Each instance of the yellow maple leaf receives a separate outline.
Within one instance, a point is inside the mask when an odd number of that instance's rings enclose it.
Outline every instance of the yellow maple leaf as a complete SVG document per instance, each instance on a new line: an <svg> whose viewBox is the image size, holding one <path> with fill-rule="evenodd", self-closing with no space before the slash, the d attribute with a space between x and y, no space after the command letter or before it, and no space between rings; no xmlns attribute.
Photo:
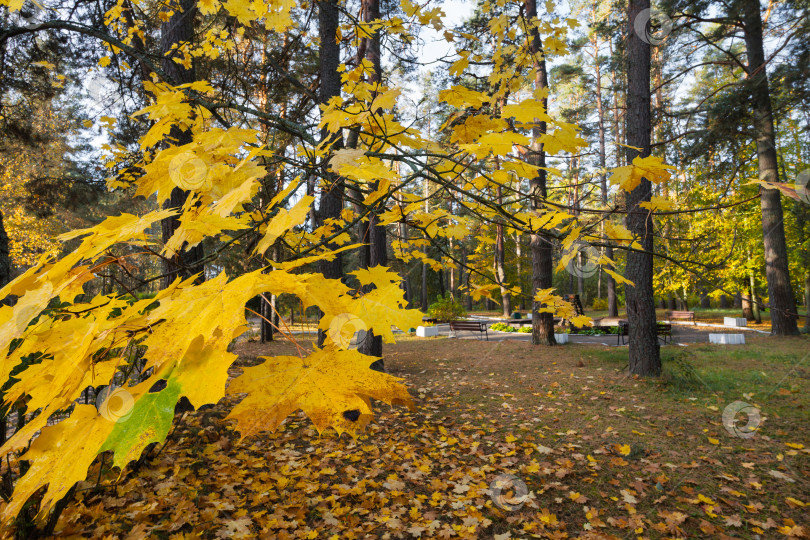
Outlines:
<svg viewBox="0 0 810 540"><path fill-rule="evenodd" d="M593 326L593 320L589 317L585 315L579 315L572 318L571 322L574 326L578 327Z"/></svg>
<svg viewBox="0 0 810 540"><path fill-rule="evenodd" d="M674 207L674 202L670 200L663 197L651 196L651 200L640 203L639 206L643 208L646 208L653 212L658 211L671 211Z"/></svg>
<svg viewBox="0 0 810 540"><path fill-rule="evenodd" d="M620 224L615 224L609 221L605 221L604 224L605 232L608 236L608 237L621 243L629 244L633 238L632 233L627 228Z"/></svg>
<svg viewBox="0 0 810 540"><path fill-rule="evenodd" d="M579 128L575 125L563 122L554 122L557 126L554 132L541 135L540 142L543 143L544 150L550 155L554 155L563 152L576 153L578 149L587 145L587 142L578 134Z"/></svg>
<svg viewBox="0 0 810 540"><path fill-rule="evenodd" d="M671 176L669 169L674 169L675 167L663 163L663 158L656 156L649 156L644 158L638 157L634 158L632 165L623 166L612 169L610 180L612 184L617 184L624 190L629 192L636 188L644 177L652 183L660 183L668 180Z"/></svg>
<svg viewBox="0 0 810 540"><path fill-rule="evenodd" d="M413 406L406 387L395 377L369 369L375 358L364 355L355 350L317 349L305 358L282 356L270 358L261 357L265 362L256 366L244 368L243 374L232 381L228 388L228 394L248 394L231 412L227 418L236 420L238 430L243 438L265 430L275 430L288 415L301 408L307 415L320 433L331 426L339 433L348 432L355 437L373 417L369 399L376 399L391 404Z"/></svg>
<svg viewBox="0 0 810 540"><path fill-rule="evenodd" d="M70 417L53 426L44 427L22 458L31 461L35 464L15 485L12 497L2 514L4 523L16 516L31 495L47 484L47 489L40 503L40 517L47 515L48 510L67 493L74 484L86 478L88 468L95 458L101 446L116 424L102 417L94 405L77 405Z"/></svg>
<svg viewBox="0 0 810 540"><path fill-rule="evenodd" d="M536 99L531 98L523 101L518 104L507 105L502 108L502 117L513 117L519 122L525 123L546 122L552 122L552 118L548 116L542 102Z"/></svg>
<svg viewBox="0 0 810 540"><path fill-rule="evenodd" d="M454 85L450 89L439 91L439 101L445 102L452 106L463 108L464 107L471 106L476 109L481 107L485 103L489 102L489 97L482 93L477 91L471 90L459 85Z"/></svg>
<svg viewBox="0 0 810 540"><path fill-rule="evenodd" d="M620 284L628 284L634 287L634 283L623 276L614 271L606 267L601 268L612 277L613 277L616 282Z"/></svg>
<svg viewBox="0 0 810 540"><path fill-rule="evenodd" d="M278 214L271 219L263 237L254 250L255 254L263 254L274 243L276 239L295 226L300 225L306 218L309 212L310 207L314 200L314 197L307 195L299 200L290 210L283 209L279 209Z"/></svg>

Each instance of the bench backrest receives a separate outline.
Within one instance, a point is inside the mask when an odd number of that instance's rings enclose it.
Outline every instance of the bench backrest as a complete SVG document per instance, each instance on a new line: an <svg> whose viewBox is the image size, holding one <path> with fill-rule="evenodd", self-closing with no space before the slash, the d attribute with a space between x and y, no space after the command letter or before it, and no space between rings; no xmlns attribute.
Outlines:
<svg viewBox="0 0 810 540"><path fill-rule="evenodd" d="M667 312L667 316L672 317L684 317L693 318L695 314L693 311L670 311L672 312Z"/></svg>
<svg viewBox="0 0 810 540"><path fill-rule="evenodd" d="M486 323L473 321L450 321L450 329L467 330L471 330L484 331L486 328Z"/></svg>

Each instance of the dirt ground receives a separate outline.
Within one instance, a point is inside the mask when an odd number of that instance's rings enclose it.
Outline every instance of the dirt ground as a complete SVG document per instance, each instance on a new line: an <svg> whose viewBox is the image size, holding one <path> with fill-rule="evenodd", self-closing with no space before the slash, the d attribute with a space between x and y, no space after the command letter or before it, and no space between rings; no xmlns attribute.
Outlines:
<svg viewBox="0 0 810 540"><path fill-rule="evenodd" d="M408 385L417 409L382 406L367 433L356 440L327 431L319 436L304 416L295 414L280 430L239 442L232 424L222 421L229 403L187 414L150 465L126 474L113 488L87 490L62 514L60 536L191 538L709 538L768 538L807 537L810 484L808 392L810 373L807 338L780 339L754 335L744 347L726 348L697 343L664 348L665 376L658 380L639 380L626 373L627 349L583 344L540 349L525 342L406 337L385 349L385 368ZM723 425L723 411L736 401L746 401L756 412L757 432L730 431ZM237 346L241 364L255 363L259 356L295 353L291 344L246 342ZM104 473L114 481L118 472Z"/></svg>

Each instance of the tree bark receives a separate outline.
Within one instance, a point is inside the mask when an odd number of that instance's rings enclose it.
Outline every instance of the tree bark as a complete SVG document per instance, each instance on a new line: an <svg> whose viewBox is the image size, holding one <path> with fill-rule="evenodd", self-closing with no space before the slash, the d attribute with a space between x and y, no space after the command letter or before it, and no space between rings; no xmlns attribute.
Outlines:
<svg viewBox="0 0 810 540"><path fill-rule="evenodd" d="M511 314L511 298L507 287L503 286L506 280L505 265L504 228L503 223L499 221L496 225L495 265L496 274L502 298L503 317L509 318ZM498 204L503 204L502 186L498 186L497 191Z"/></svg>
<svg viewBox="0 0 810 540"><path fill-rule="evenodd" d="M595 89L597 105L600 173L600 179L601 197L603 208L607 209L609 200L608 195L606 168L606 131L605 126L606 122L602 92L602 83L601 65L599 59L598 35L594 32L592 36L592 42L594 49ZM615 279L607 273L606 278L608 313L608 317L614 317L618 316L616 285ZM605 257L613 260L613 249L611 245L605 246ZM603 240L608 245L610 241L604 233L604 225L602 225ZM600 277L599 285L601 286L601 267L600 268ZM613 270L612 264L607 269ZM601 298L601 287L598 296ZM595 24L595 9L593 19Z"/></svg>
<svg viewBox="0 0 810 540"><path fill-rule="evenodd" d="M0 288L2 288L12 280L12 261L10 255L10 241L4 226L2 212L0 212ZM7 297L0 302L0 305L12 305L13 301L13 298Z"/></svg>
<svg viewBox="0 0 810 540"><path fill-rule="evenodd" d="M756 286L755 277L753 269L749 269L748 271L751 305L753 313L753 317L756 323L759 324L762 322L758 297L756 293Z"/></svg>
<svg viewBox="0 0 810 540"><path fill-rule="evenodd" d="M427 278L427 265L423 262L422 264L421 279L420 302L422 307L422 311L427 312L428 310Z"/></svg>
<svg viewBox="0 0 810 540"><path fill-rule="evenodd" d="M553 256L552 245L549 238L540 231L531 235L532 269L532 298L541 289L551 288L553 275L552 260ZM540 136L546 132L546 122L540 122L538 126L533 128L530 158L533 165L540 167L536 176L530 180L530 195L532 210L540 211L547 196L545 161L545 153L543 144L539 142ZM532 300L532 345L556 345L552 313L537 311L542 307L539 302ZM529 50L533 58L533 65L535 77L535 91L539 92L548 88L548 77L541 39L537 28L532 26L529 36ZM536 0L524 0L526 13L530 25L538 18ZM543 96L541 101L546 111L548 106L548 99Z"/></svg>
<svg viewBox="0 0 810 540"><path fill-rule="evenodd" d="M656 329L656 318L652 283L653 271L653 222L651 214L638 205L651 199L651 184L645 177L634 190L627 194L627 227L636 237L644 252L632 251L627 252L626 276L634 285L625 286L626 304L629 327L629 366L631 374L645 376L658 376L661 372L660 349ZM650 46L635 33L633 23L641 11L650 8L650 0L630 0L628 7L628 45L626 137L628 146L640 148L641 152L628 147L626 154L628 163L638 156L645 157L650 155L651 139L650 92Z"/></svg>
<svg viewBox="0 0 810 540"><path fill-rule="evenodd" d="M773 183L779 182L778 165L775 142L775 133L763 44L762 23L759 0L741 0L743 27L748 61L747 72L754 113L759 180ZM798 316L792 291L790 279L780 191L776 189L760 189L764 250L771 322L772 335L793 335L798 333L797 320Z"/></svg>
<svg viewBox="0 0 810 540"><path fill-rule="evenodd" d="M806 270L804 278L804 306L805 310L804 333L810 333L810 270Z"/></svg>
<svg viewBox="0 0 810 540"><path fill-rule="evenodd" d="M337 0L323 0L318 3L319 33L320 39L319 57L320 61L319 70L320 80L319 99L322 104L326 104L332 97L341 95L341 78L338 70L340 63L340 46L337 40L337 33L339 25L339 9ZM318 226L328 218L339 219L343 207L344 184L339 176L326 172L321 191L317 216ZM331 261L326 260L320 261L319 268L326 279L341 279L343 275L343 263L342 254L338 253ZM321 141L331 138L331 149L336 150L343 148L343 140L340 133L330 135L325 127L321 133ZM318 329L318 346L322 348L326 335L324 330ZM328 244L328 248L335 249L339 247L335 244Z"/></svg>
<svg viewBox="0 0 810 540"><path fill-rule="evenodd" d="M388 266L386 228L379 224L379 215L383 212L382 204L377 203L369 215L368 228L369 254L368 267ZM373 65L373 71L369 76L369 81L372 85L381 83L381 76L382 72L380 50L380 34L378 30L369 37L363 38L365 45L365 58ZM365 338L358 348L364 354L381 358L372 364L372 369L384 372L384 364L382 359L383 349L382 337L374 335L373 331L369 330ZM379 0L362 0L363 9L362 17L365 22L371 22L380 19L380 7ZM370 188L376 190L379 182L374 182Z"/></svg>
<svg viewBox="0 0 810 540"><path fill-rule="evenodd" d="M753 313L751 297L749 293L742 293L741 298L742 316L749 321L754 321L754 317Z"/></svg>
<svg viewBox="0 0 810 540"><path fill-rule="evenodd" d="M466 283L464 279L465 278L461 278L462 283L466 285L464 297L465 297L465 303L466 311L469 312L473 310L472 296L470 293L469 285L471 271L470 273L469 268L466 274ZM461 252L462 262L462 268L467 268L467 249L466 245L462 244Z"/></svg>
<svg viewBox="0 0 810 540"><path fill-rule="evenodd" d="M179 8L161 27L161 50L163 55L161 65L163 71L176 85L194 82L196 77L193 64L189 69L173 60L182 55L176 48L184 44L191 44L194 36L194 20L196 13L196 0L180 0ZM204 267L200 262L204 256L202 243L190 249L185 249L186 244L175 254L163 260L164 277L161 282L163 289L167 287L177 278L185 279L199 272L204 280ZM182 208L188 198L189 192L176 187L172 191L169 199L164 203L163 208ZM167 243L180 225L179 216L174 216L161 221L163 243ZM189 143L193 140L190 130L182 130L175 126L171 130L169 135L179 147Z"/></svg>

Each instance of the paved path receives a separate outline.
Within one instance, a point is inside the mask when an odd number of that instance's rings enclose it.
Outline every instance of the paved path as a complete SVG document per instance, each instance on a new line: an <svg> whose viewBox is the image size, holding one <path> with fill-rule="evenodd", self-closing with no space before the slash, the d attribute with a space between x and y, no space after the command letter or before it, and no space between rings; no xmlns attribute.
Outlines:
<svg viewBox="0 0 810 540"><path fill-rule="evenodd" d="M691 343L709 343L709 333L737 333L741 330L753 330L744 328L732 328L721 325L697 324L699 325L672 323L672 342L666 345L675 345ZM611 346L623 346L618 341L616 335L609 335L593 336L569 334L569 343ZM489 341L502 341L506 340L523 341L530 341L530 334L500 332L488 330ZM479 339L477 332L458 332L457 339ZM450 336L449 325L438 325L440 336ZM753 331L761 333L768 333L758 330Z"/></svg>
<svg viewBox="0 0 810 540"><path fill-rule="evenodd" d="M672 322L673 337L671 345L675 345L691 343L709 343L709 333L739 333L743 331L767 334L765 331L743 327L739 328L727 327L719 324L701 323L694 325L690 323ZM616 335L589 336L583 335L569 334L569 343L611 346L622 346L618 341ZM488 330L489 341L531 341L531 335L526 333L510 332L500 332ZM247 339L251 334L256 335L259 329L259 318L247 318L252 330L242 335L241 339ZM484 335L477 332L457 332L455 338L477 340ZM450 331L449 324L437 324L439 336L450 337ZM487 321L491 323L502 322L498 320L479 316L474 316L470 319ZM316 328L313 323L311 331L294 331L293 334L316 334Z"/></svg>

